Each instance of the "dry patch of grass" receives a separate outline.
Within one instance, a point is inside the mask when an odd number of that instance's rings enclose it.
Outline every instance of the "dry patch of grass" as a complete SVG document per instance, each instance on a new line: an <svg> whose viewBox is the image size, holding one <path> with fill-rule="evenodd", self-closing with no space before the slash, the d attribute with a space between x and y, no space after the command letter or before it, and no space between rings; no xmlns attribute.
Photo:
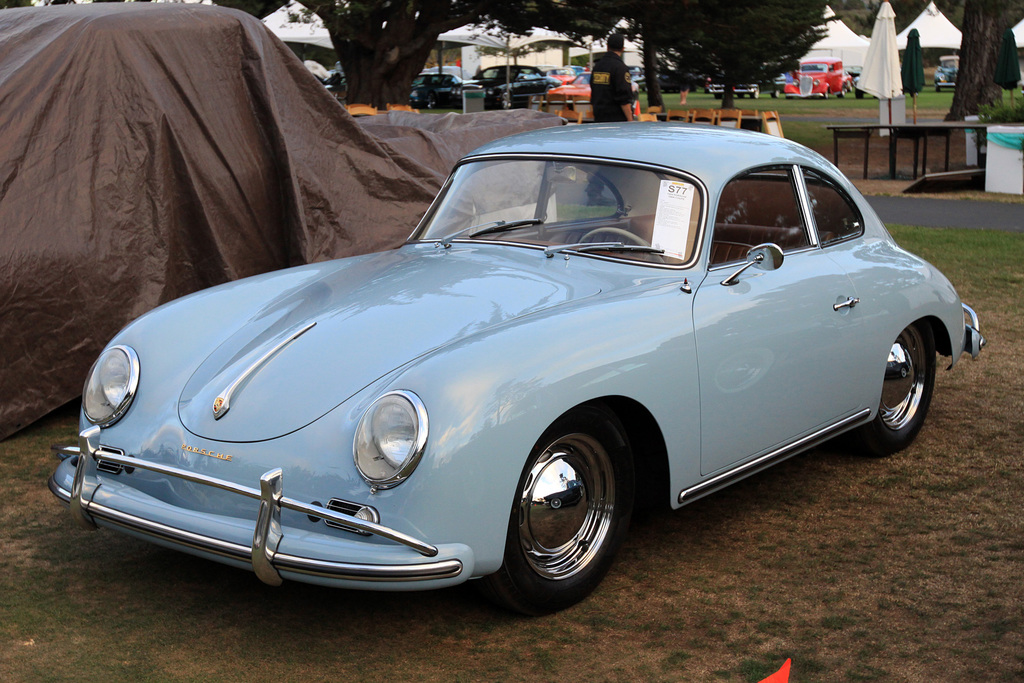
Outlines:
<svg viewBox="0 0 1024 683"><path fill-rule="evenodd" d="M538 679L705 681L758 681L792 657L794 681L886 681L1007 680L1024 678L1024 522L1020 501L1024 478L1020 465L1024 417L1024 326L1020 314L1024 238L1002 233L893 227L896 238L941 267L980 314L990 345L976 364L964 358L951 372L940 372L929 420L915 445L905 453L879 460L862 458L843 441L831 443L675 512L641 515L608 578L589 600L560 614L533 620L497 612L467 587L424 593L361 593L288 583L276 589L261 584L252 574L168 550L109 531L80 531L44 487L54 464L48 445L75 439L76 418L66 410L0 444L7 488L0 523L0 680L268 680L323 679L487 681Z"/></svg>

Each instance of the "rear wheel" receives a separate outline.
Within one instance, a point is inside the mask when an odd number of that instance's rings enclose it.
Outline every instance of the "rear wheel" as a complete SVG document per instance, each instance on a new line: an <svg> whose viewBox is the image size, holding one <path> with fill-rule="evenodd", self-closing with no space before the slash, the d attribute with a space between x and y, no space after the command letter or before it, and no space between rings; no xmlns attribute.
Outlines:
<svg viewBox="0 0 1024 683"><path fill-rule="evenodd" d="M630 450L620 422L611 412L599 405L585 405L566 413L545 431L528 458L517 489L508 524L503 563L499 571L476 582L485 596L505 608L537 616L563 609L584 599L601 582L628 530L633 504L633 471Z"/></svg>
<svg viewBox="0 0 1024 683"><path fill-rule="evenodd" d="M871 455L881 457L890 455L906 448L912 443L923 425L930 403L934 387L936 364L934 335L930 326L919 321L905 328L893 343L887 359L879 408L875 418L869 423L860 428L859 435L863 444Z"/></svg>

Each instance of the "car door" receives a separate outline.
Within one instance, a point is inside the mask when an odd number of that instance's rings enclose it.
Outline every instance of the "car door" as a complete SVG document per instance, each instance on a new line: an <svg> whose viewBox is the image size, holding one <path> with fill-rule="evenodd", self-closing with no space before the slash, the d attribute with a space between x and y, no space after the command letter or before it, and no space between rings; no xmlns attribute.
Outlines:
<svg viewBox="0 0 1024 683"><path fill-rule="evenodd" d="M701 474L711 474L770 451L854 414L859 402L842 389L856 371L855 355L850 352L857 343L858 315L846 302L857 297L851 281L819 247L803 208L804 187L795 167L762 168L737 177L724 187L715 214L709 258L709 272L695 293L693 313L697 348L701 418ZM744 264L747 249L764 242L775 243L784 250L784 263L775 271L750 268L728 285L722 282Z"/></svg>

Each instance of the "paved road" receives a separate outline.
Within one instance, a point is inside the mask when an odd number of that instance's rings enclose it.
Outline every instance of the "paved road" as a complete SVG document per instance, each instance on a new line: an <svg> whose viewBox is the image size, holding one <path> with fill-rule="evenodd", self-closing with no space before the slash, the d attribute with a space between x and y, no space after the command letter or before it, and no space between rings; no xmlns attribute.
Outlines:
<svg viewBox="0 0 1024 683"><path fill-rule="evenodd" d="M1024 204L1008 204L984 201L882 196L868 196L867 199L884 223L892 223L930 227L944 227L990 229L1014 232L1024 232Z"/></svg>

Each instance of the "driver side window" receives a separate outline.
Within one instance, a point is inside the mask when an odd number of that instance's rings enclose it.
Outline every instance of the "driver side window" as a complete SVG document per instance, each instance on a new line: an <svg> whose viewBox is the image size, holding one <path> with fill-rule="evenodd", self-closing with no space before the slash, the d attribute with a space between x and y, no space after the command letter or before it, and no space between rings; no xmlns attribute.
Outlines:
<svg viewBox="0 0 1024 683"><path fill-rule="evenodd" d="M733 179L724 188L717 208L712 240L710 266L742 260L751 247L764 243L773 243L787 251L811 246L802 215L791 170L786 168L756 170Z"/></svg>

